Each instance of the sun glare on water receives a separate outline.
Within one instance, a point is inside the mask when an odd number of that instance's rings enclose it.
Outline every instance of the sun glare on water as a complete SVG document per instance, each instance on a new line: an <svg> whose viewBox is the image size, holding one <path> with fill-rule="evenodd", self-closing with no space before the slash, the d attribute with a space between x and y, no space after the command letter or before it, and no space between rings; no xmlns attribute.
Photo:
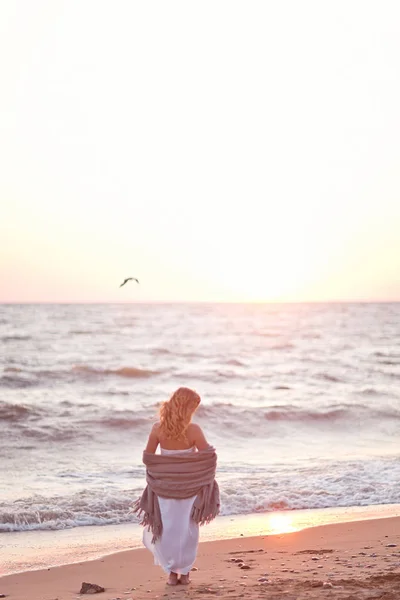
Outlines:
<svg viewBox="0 0 400 600"><path fill-rule="evenodd" d="M268 528L271 532L273 534L288 533L296 531L296 527L294 527L292 518L289 514L281 513L274 513L268 516Z"/></svg>

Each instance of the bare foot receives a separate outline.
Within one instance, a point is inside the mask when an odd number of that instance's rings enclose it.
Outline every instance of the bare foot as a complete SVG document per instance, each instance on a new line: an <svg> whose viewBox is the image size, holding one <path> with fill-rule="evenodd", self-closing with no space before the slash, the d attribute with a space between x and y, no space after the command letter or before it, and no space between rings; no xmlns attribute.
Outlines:
<svg viewBox="0 0 400 600"><path fill-rule="evenodd" d="M183 573L180 578L180 583L183 585L188 585L190 583L190 579L189 574L184 575Z"/></svg>
<svg viewBox="0 0 400 600"><path fill-rule="evenodd" d="M178 577L177 573L171 572L168 579L167 584L167 585L176 586L178 582Z"/></svg>

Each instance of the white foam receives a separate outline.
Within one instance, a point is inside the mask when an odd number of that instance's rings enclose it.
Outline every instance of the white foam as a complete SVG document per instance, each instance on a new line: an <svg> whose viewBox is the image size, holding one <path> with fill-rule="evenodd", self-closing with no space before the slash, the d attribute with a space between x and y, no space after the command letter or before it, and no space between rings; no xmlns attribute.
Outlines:
<svg viewBox="0 0 400 600"><path fill-rule="evenodd" d="M329 465L302 467L297 473L291 466L271 469L258 467L253 474L240 469L226 469L218 474L221 496L221 515L238 515L286 510L315 509L350 506L360 506L394 504L400 503L400 463L397 459L390 458L367 461L332 461ZM137 518L130 512L133 503L141 493L142 487L131 490L122 489L110 491L98 487L68 497L56 496L52 497L36 496L0 504L0 531L7 532L17 531L61 529L93 525L105 525L137 522Z"/></svg>

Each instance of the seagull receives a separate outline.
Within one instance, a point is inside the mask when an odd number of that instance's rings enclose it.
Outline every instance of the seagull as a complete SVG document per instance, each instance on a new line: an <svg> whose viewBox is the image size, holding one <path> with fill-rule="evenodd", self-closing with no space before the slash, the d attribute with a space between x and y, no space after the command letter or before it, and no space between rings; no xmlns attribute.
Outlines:
<svg viewBox="0 0 400 600"><path fill-rule="evenodd" d="M128 281L133 280L137 282L139 285L139 281L138 279L133 277L128 277L130 278L127 278L123 281L119 287L121 287L125 285Z"/></svg>

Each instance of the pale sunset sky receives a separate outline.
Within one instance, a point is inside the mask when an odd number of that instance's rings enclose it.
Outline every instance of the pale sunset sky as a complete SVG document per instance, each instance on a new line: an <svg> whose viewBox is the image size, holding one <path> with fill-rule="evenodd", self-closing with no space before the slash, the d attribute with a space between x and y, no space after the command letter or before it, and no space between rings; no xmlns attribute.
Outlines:
<svg viewBox="0 0 400 600"><path fill-rule="evenodd" d="M0 11L0 302L273 301L400 300L400 3L396 0L261 0L159 0L1 0ZM120 289L118 284L127 276L139 277L140 285L132 283Z"/></svg>

